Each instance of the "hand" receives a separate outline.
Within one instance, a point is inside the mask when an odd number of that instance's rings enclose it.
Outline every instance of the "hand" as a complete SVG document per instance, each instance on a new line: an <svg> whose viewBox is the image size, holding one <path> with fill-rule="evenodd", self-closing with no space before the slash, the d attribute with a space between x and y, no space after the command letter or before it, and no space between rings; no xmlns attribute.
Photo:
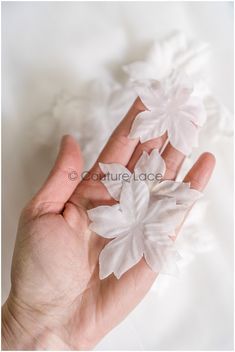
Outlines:
<svg viewBox="0 0 235 352"><path fill-rule="evenodd" d="M98 256L106 241L89 230L88 225L87 209L102 204L113 204L113 201L100 181L91 180L71 180L67 175L81 175L83 164L80 150L73 137L65 136L62 141L60 151L54 167L44 185L24 209L20 219L12 266L12 287L8 298L3 307L3 348L8 349L33 349L69 350L90 349L96 345L102 337L125 318L128 314L143 298L150 288L157 276L148 266L143 259L118 280L112 275L104 280L99 279ZM90 171L90 175L101 174L98 164L99 160L106 163L116 162L125 165L132 171L143 150L150 152L153 148L161 148L165 142L166 136L141 144L136 140L131 140L127 138L132 122L137 114L145 108L138 98L111 137ZM185 181L191 182L191 187L203 191L211 175L215 162L213 155L204 152L185 177ZM168 144L162 154L167 166L165 178L175 179L185 156Z"/></svg>

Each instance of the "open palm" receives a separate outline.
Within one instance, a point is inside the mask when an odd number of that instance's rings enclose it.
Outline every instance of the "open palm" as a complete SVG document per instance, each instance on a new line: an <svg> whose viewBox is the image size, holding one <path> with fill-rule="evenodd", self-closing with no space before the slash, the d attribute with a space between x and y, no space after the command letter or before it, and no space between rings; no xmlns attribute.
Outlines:
<svg viewBox="0 0 235 352"><path fill-rule="evenodd" d="M8 299L3 308L7 315L13 315L19 326L23 329L20 347L32 349L90 349L96 345L104 335L120 322L141 300L150 288L157 276L148 266L143 259L118 280L112 275L104 280L99 280L98 256L106 241L88 229L89 222L86 210L101 204L110 204L114 202L101 182L91 179L92 175L102 175L98 164L99 160L105 163L115 162L125 165L132 171L144 149L149 152L154 148L161 150L166 140L166 135L143 144L127 138L134 117L145 108L138 98L112 135L89 174L90 179L80 180L83 165L80 150L74 139L68 135L63 138L59 155L54 167L47 180L41 189L24 209L20 220L12 267L12 288ZM214 157L208 153L204 153L184 178L196 189L202 191L208 182L214 166ZM164 178L175 179L184 159L184 155L168 144L162 153L167 169ZM18 345L8 345L12 349L17 349ZM31 342L26 342L28 334L31 338Z"/></svg>

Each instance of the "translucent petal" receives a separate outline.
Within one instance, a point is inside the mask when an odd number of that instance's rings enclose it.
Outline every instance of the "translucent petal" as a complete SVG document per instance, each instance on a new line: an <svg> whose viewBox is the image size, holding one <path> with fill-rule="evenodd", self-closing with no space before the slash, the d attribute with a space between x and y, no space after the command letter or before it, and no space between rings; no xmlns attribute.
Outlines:
<svg viewBox="0 0 235 352"><path fill-rule="evenodd" d="M174 70L163 82L163 85L170 98L177 103L177 105L181 104L187 101L193 91L193 86L191 81L187 75L182 71L178 71Z"/></svg>
<svg viewBox="0 0 235 352"><path fill-rule="evenodd" d="M148 79L148 80L135 81L134 84L134 88L137 94L147 109L152 110L156 105L159 101L159 96L161 93L161 89L160 82L156 80L152 80Z"/></svg>
<svg viewBox="0 0 235 352"><path fill-rule="evenodd" d="M193 204L196 200L200 199L203 195L202 193L196 190L190 188L190 184L188 183L178 182L170 180L164 180L156 185L152 191L152 194L157 196L158 197L172 197L176 200L176 204L180 204L185 206L187 207Z"/></svg>
<svg viewBox="0 0 235 352"><path fill-rule="evenodd" d="M176 116L172 123L168 125L168 137L170 141L174 148L175 148L181 152L185 155L189 155L192 151L192 147L196 147L198 144L198 131L199 133L198 127L188 120L187 120L179 115L180 116Z"/></svg>
<svg viewBox="0 0 235 352"><path fill-rule="evenodd" d="M133 266L139 262L143 255L143 250L141 238L140 236L135 236L135 233L130 233L125 236L121 236L113 240L107 244L101 252L99 259L100 271L99 275L102 280L113 272L118 279L128 270Z"/></svg>
<svg viewBox="0 0 235 352"><path fill-rule="evenodd" d="M188 119L197 125L201 127L206 121L207 116L204 104L203 103L198 97L192 96L187 102L185 106L182 109L182 114L183 114L188 117Z"/></svg>
<svg viewBox="0 0 235 352"><path fill-rule="evenodd" d="M133 223L139 221L144 218L148 207L150 194L147 184L143 181L139 181L132 179L131 183L124 183L123 186L120 198L120 207L128 222Z"/></svg>
<svg viewBox="0 0 235 352"><path fill-rule="evenodd" d="M146 216L144 220L145 226L151 224L160 224L158 230L169 235L173 234L177 226L181 224L185 214L185 207L178 205L177 206L174 198L168 198L158 199L151 195L149 208Z"/></svg>
<svg viewBox="0 0 235 352"><path fill-rule="evenodd" d="M109 164L99 163L99 165L103 173L106 175L101 181L105 186L110 194L115 200L119 200L120 196L120 194L123 182L127 181L127 179L131 177L131 172L126 168L123 165L115 163Z"/></svg>
<svg viewBox="0 0 235 352"><path fill-rule="evenodd" d="M147 175L152 177L146 180L147 184L151 190L153 186L154 188L154 184L159 182L160 180L160 175L164 176L166 168L165 163L163 159L159 153L157 149L153 149L150 154L144 151L142 155L136 164L134 172L137 177L138 175L146 173ZM155 177L151 176L155 175Z"/></svg>
<svg viewBox="0 0 235 352"><path fill-rule="evenodd" d="M113 238L127 231L130 227L126 217L124 217L120 209L119 204L112 206L101 206L88 210L88 214L89 218L92 222L89 226L90 229L99 235L106 238Z"/></svg>
<svg viewBox="0 0 235 352"><path fill-rule="evenodd" d="M163 135L166 130L166 124L164 119L164 115L159 115L154 111L145 111L138 114L133 123L131 129L129 136L129 138L140 138L142 144L143 143L149 140L160 136Z"/></svg>
<svg viewBox="0 0 235 352"><path fill-rule="evenodd" d="M174 242L169 239L170 240L166 241L164 245L157 245L159 244L153 241L145 241L144 244L144 257L147 263L152 270L158 273L165 267L166 269L167 264L173 259L174 259L179 256L174 246Z"/></svg>

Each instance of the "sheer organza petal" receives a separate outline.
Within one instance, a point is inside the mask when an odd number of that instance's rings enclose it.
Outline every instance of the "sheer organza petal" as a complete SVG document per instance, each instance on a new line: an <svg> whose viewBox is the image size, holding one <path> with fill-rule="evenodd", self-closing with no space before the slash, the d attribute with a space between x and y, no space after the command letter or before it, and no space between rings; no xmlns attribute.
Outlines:
<svg viewBox="0 0 235 352"><path fill-rule="evenodd" d="M155 185L157 186L155 186L152 190L152 194L155 195L160 198L164 196L165 197L171 197L175 199L176 203L177 204L184 205L187 207L193 204L196 200L200 199L203 195L202 193L194 189L190 188L190 183L178 182L170 180L165 180Z"/></svg>
<svg viewBox="0 0 235 352"><path fill-rule="evenodd" d="M138 114L133 123L128 137L132 139L140 138L141 143L145 143L144 142L160 136L163 135L166 130L166 122L164 119L164 115L160 115L158 114L154 111L145 111Z"/></svg>
<svg viewBox="0 0 235 352"><path fill-rule="evenodd" d="M201 127L206 122L207 116L205 108L203 103L202 100L195 96L192 96L188 99L187 104L183 110L183 114L186 116L194 123L198 126Z"/></svg>
<svg viewBox="0 0 235 352"><path fill-rule="evenodd" d="M103 279L110 275L113 272L118 279L127 271L133 266L139 262L143 255L143 251L141 238L135 235L135 233L129 233L128 237L125 235L117 238L108 243L101 252L99 258L100 272L99 274L101 279Z"/></svg>
<svg viewBox="0 0 235 352"><path fill-rule="evenodd" d="M120 206L127 220L131 223L139 221L144 218L145 215L148 208L150 193L147 184L143 181L137 181L133 180L129 183L124 183L123 186L120 198Z"/></svg>
<svg viewBox="0 0 235 352"><path fill-rule="evenodd" d="M164 90L169 92L170 98L177 102L179 104L186 102L193 91L193 86L191 81L187 75L182 71L177 71L175 70L171 72L171 73L163 82Z"/></svg>
<svg viewBox="0 0 235 352"><path fill-rule="evenodd" d="M113 163L109 164L99 163L99 165L102 171L106 176L103 176L105 177L101 179L101 181L107 189L110 194L115 200L119 200L121 190L123 181L128 181L128 180L131 176L131 172L121 164Z"/></svg>
<svg viewBox="0 0 235 352"><path fill-rule="evenodd" d="M154 186L154 184L159 182L162 178L159 176L163 176L165 173L166 167L165 163L163 159L160 155L157 149L153 149L150 154L144 151L142 155L136 164L134 172L137 176L140 176L140 174L144 174L146 173L148 177L146 177L147 181L146 181L150 189Z"/></svg>
<svg viewBox="0 0 235 352"><path fill-rule="evenodd" d="M174 234L175 229L183 220L185 213L185 207L180 205L176 205L175 199L166 197L161 199L160 200L153 195L150 196L150 202L147 214L144 221L145 226L149 226L155 224L161 225L161 228L159 228L159 231L166 232L170 235Z"/></svg>
<svg viewBox="0 0 235 352"><path fill-rule="evenodd" d="M133 82L134 89L144 105L147 109L151 111L156 105L156 89L160 88L160 84L157 80L153 80L149 79L148 80L144 80L138 81Z"/></svg>
<svg viewBox="0 0 235 352"><path fill-rule="evenodd" d="M146 240L144 243L144 257L147 263L151 269L157 273L162 272L160 271L164 268L166 270L167 266L169 270L169 264L172 260L176 261L174 260L180 257L176 250L174 246L174 244L172 240L166 238L164 244L159 245L156 241ZM172 270L171 274L175 274L176 273L175 268L174 266L171 266Z"/></svg>
<svg viewBox="0 0 235 352"><path fill-rule="evenodd" d="M198 146L198 136L199 128L194 124L191 121L183 119L179 117L180 118L176 118L174 122L168 127L168 137L173 147L181 152L185 155L189 155L192 151L192 147L194 147Z"/></svg>
<svg viewBox="0 0 235 352"><path fill-rule="evenodd" d="M126 218L121 211L119 204L111 206L101 206L88 210L88 214L89 218L92 222L89 226L90 230L94 231L99 235L106 238L113 238L127 231L129 224Z"/></svg>

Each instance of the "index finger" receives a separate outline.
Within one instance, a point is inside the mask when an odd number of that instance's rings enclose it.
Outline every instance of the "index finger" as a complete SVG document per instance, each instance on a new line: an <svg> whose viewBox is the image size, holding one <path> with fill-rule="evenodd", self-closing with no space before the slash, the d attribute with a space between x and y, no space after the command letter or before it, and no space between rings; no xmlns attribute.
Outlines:
<svg viewBox="0 0 235 352"><path fill-rule="evenodd" d="M91 169L90 174L103 174L99 166L99 162L106 163L119 163L126 167L140 139L129 139L128 136L133 122L138 113L145 110L145 107L141 101L139 96L135 101L126 115L114 131L110 137L107 143L101 152L97 160Z"/></svg>

